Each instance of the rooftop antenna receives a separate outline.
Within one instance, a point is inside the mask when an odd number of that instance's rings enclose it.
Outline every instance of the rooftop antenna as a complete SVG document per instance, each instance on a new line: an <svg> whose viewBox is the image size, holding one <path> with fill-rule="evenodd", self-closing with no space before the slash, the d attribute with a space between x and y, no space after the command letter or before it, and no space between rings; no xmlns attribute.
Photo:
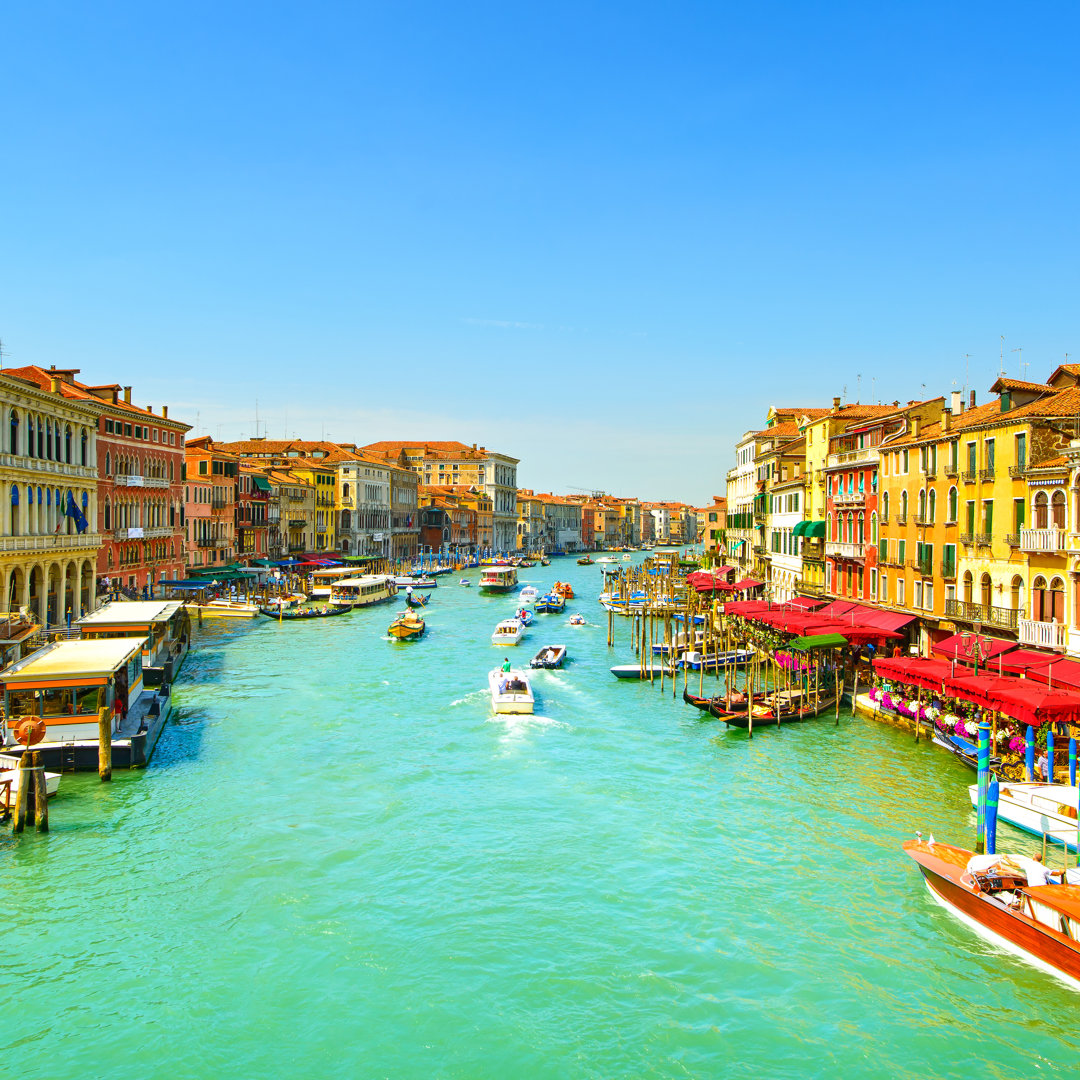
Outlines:
<svg viewBox="0 0 1080 1080"><path fill-rule="evenodd" d="M842 389L844 398L844 402L846 405L847 393L847 386L845 383Z"/></svg>
<svg viewBox="0 0 1080 1080"><path fill-rule="evenodd" d="M1003 334L998 337L1000 337L999 354L999 375L1004 376L1003 361L1003 356L1005 336Z"/></svg>
<svg viewBox="0 0 1080 1080"><path fill-rule="evenodd" d="M871 392L871 403L876 403L876 377L872 377Z"/></svg>
<svg viewBox="0 0 1080 1080"><path fill-rule="evenodd" d="M964 393L966 394L969 387L969 363L971 354L964 354L965 364L965 374Z"/></svg>
<svg viewBox="0 0 1080 1080"><path fill-rule="evenodd" d="M1020 370L1021 376L1023 376L1024 370L1024 365L1022 359L1022 347L1018 347L1011 350L1013 352L1020 354L1018 358L1018 365ZM1004 375L1004 372L1001 373Z"/></svg>
<svg viewBox="0 0 1080 1080"><path fill-rule="evenodd" d="M861 402L861 372L857 376L857 403Z"/></svg>
<svg viewBox="0 0 1080 1080"><path fill-rule="evenodd" d="M3 360L5 352L2 340L0 340L0 370L3 366Z"/></svg>

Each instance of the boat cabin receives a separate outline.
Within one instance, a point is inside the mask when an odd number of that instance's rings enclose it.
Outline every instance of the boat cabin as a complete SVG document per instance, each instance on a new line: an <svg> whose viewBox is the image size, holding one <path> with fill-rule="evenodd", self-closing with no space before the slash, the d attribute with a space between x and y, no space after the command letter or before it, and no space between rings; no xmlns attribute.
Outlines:
<svg viewBox="0 0 1080 1080"><path fill-rule="evenodd" d="M76 624L80 631L82 640L88 641L138 637L145 640L142 655L143 678L146 687L172 683L186 656L190 637L190 617L182 601L153 600L149 601L116 601L108 603L98 610L82 617Z"/></svg>
<svg viewBox="0 0 1080 1080"><path fill-rule="evenodd" d="M517 569L511 566L492 566L482 569L479 585L481 590L496 592L505 592L515 587L518 583Z"/></svg>
<svg viewBox="0 0 1080 1080"><path fill-rule="evenodd" d="M143 654L147 639L124 636L109 638L63 641L45 646L0 672L0 681L5 719L4 745L12 744L14 728L22 718L34 716L43 718L47 728L45 743L98 739L98 710L103 707L113 708L118 698L124 702L124 714L130 713L143 695Z"/></svg>
<svg viewBox="0 0 1080 1080"><path fill-rule="evenodd" d="M353 576L356 572L348 567L316 568L308 577L309 595L313 598L328 598L331 594L332 588L335 583Z"/></svg>
<svg viewBox="0 0 1080 1080"><path fill-rule="evenodd" d="M384 576L365 575L354 577L348 577L334 583L330 592L330 603L336 605L359 607L366 606L392 598L397 591L391 579Z"/></svg>

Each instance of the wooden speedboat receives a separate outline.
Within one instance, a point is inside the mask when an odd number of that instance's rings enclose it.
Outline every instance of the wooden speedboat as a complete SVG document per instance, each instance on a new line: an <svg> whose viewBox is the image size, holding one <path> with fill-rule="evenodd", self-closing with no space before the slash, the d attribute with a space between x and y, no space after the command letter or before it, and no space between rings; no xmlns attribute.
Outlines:
<svg viewBox="0 0 1080 1080"><path fill-rule="evenodd" d="M998 818L1037 836L1047 835L1053 840L1064 844L1072 851L1077 850L1078 812L1078 788L1070 785L1042 783L1013 783L1003 782L999 790ZM968 786L973 806L977 807L978 784Z"/></svg>
<svg viewBox="0 0 1080 1080"><path fill-rule="evenodd" d="M594 560L587 556L577 559L577 565L594 565Z"/></svg>
<svg viewBox="0 0 1080 1080"><path fill-rule="evenodd" d="M397 616L388 629L388 633L393 637L399 640L411 640L419 638L424 634L426 628L425 619L414 611L410 610L401 613Z"/></svg>
<svg viewBox="0 0 1080 1080"><path fill-rule="evenodd" d="M573 599L575 595L572 587L569 583L558 581L554 585L552 591L556 595L561 596L565 600Z"/></svg>
<svg viewBox="0 0 1080 1080"><path fill-rule="evenodd" d="M554 669L561 668L565 659L566 653L566 645L553 645L543 647L529 663L532 668Z"/></svg>
<svg viewBox="0 0 1080 1080"><path fill-rule="evenodd" d="M204 617L253 619L261 613L259 605L238 600L216 599L203 604L193 605L199 614Z"/></svg>
<svg viewBox="0 0 1080 1080"><path fill-rule="evenodd" d="M492 643L499 645L512 645L516 646L524 635L524 626L517 617L500 621L492 635Z"/></svg>
<svg viewBox="0 0 1080 1080"><path fill-rule="evenodd" d="M5 769L0 771L0 808L10 810L14 809L18 783L18 769ZM62 774L45 771L44 775L46 786L47 798L54 798L57 794Z"/></svg>
<svg viewBox="0 0 1080 1080"><path fill-rule="evenodd" d="M528 677L525 672L518 669L503 670L496 668L491 671L488 678L493 710L497 714L532 714L534 710L534 698Z"/></svg>
<svg viewBox="0 0 1080 1080"><path fill-rule="evenodd" d="M816 699L800 690L793 690L767 694L752 704L749 709L725 713L718 711L712 713L730 726L748 727L752 719L754 727L796 722L813 718L831 709L836 709L836 694L822 696Z"/></svg>
<svg viewBox="0 0 1080 1080"><path fill-rule="evenodd" d="M1080 989L1080 885L1073 884L1034 884L1046 880L1043 865L1020 855L975 855L970 851L931 840L907 840L903 848L919 866L932 898L983 939Z"/></svg>
<svg viewBox="0 0 1080 1080"><path fill-rule="evenodd" d="M534 605L535 609L538 613L557 613L562 612L565 608L565 599L559 595L554 593L550 593L540 597L536 600Z"/></svg>

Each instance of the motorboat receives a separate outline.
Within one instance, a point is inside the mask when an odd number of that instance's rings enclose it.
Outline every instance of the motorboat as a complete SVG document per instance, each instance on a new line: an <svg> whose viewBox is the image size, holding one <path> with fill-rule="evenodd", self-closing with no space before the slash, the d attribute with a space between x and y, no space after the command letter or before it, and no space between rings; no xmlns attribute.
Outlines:
<svg viewBox="0 0 1080 1080"><path fill-rule="evenodd" d="M408 587L426 589L436 588L438 583L435 577L425 574L418 576L397 576L393 579L395 584L400 588Z"/></svg>
<svg viewBox="0 0 1080 1080"><path fill-rule="evenodd" d="M0 809L14 810L17 792L19 769L5 769L0 771ZM52 798L57 795L62 774L46 771L44 774L47 797Z"/></svg>
<svg viewBox="0 0 1080 1080"><path fill-rule="evenodd" d="M566 600L575 598L574 590L570 584L565 582L557 581L552 588L552 592L557 595L561 596Z"/></svg>
<svg viewBox="0 0 1080 1080"><path fill-rule="evenodd" d="M471 580L467 578L463 578L459 580L459 586L466 587L471 587Z"/></svg>
<svg viewBox="0 0 1080 1080"><path fill-rule="evenodd" d="M1067 784L1001 782L999 790L998 819L1039 837L1045 835L1052 840L1064 844L1072 851L1077 851L1078 819L1078 788ZM969 785L969 792L973 806L977 807L978 784Z"/></svg>
<svg viewBox="0 0 1080 1080"><path fill-rule="evenodd" d="M201 617L253 619L260 614L260 608L258 604L239 600L223 599L216 599L203 604L192 605Z"/></svg>
<svg viewBox="0 0 1080 1080"><path fill-rule="evenodd" d="M594 562L598 564L610 564L618 562L617 558L610 556L599 556Z"/></svg>
<svg viewBox="0 0 1080 1080"><path fill-rule="evenodd" d="M513 566L498 565L486 567L482 570L479 585L480 590L486 592L508 592L518 584L517 570Z"/></svg>
<svg viewBox="0 0 1080 1080"><path fill-rule="evenodd" d="M517 619L525 627L529 626L533 621L534 617L533 613L523 606L517 613Z"/></svg>
<svg viewBox="0 0 1080 1080"><path fill-rule="evenodd" d="M657 680L663 674L671 675L671 669L657 664L646 665L644 670L640 664L617 665L610 668L611 673L617 678L623 680L648 680L651 676Z"/></svg>
<svg viewBox="0 0 1080 1080"><path fill-rule="evenodd" d="M390 635L399 640L413 640L422 636L426 628L425 619L415 611L407 610L397 616L388 629Z"/></svg>
<svg viewBox="0 0 1080 1080"><path fill-rule="evenodd" d="M586 621L584 616L580 613L576 613L568 619L570 625L576 625L574 626L584 625Z"/></svg>
<svg viewBox="0 0 1080 1080"><path fill-rule="evenodd" d="M527 674L519 669L504 670L497 668L489 672L488 681L491 695L493 712L497 714L533 714L535 701Z"/></svg>
<svg viewBox="0 0 1080 1080"><path fill-rule="evenodd" d="M518 596L519 602L523 604L534 602L540 595L540 591L534 586L528 585L522 588Z"/></svg>
<svg viewBox="0 0 1080 1080"><path fill-rule="evenodd" d="M628 553L622 555L622 561L628 562L632 561L632 556Z"/></svg>
<svg viewBox="0 0 1080 1080"><path fill-rule="evenodd" d="M524 634L524 626L517 617L500 621L492 635L492 643L498 645L518 645Z"/></svg>
<svg viewBox="0 0 1080 1080"><path fill-rule="evenodd" d="M685 631L681 631L674 634L669 641L661 641L653 643L652 652L656 655L666 655L672 651L681 652L690 647L695 647L704 642L704 632L700 631L690 635Z"/></svg>
<svg viewBox="0 0 1080 1080"><path fill-rule="evenodd" d="M565 599L559 595L554 593L550 593L538 598L535 602L535 610L539 613L559 613L563 611L565 607Z"/></svg>
<svg viewBox="0 0 1080 1080"><path fill-rule="evenodd" d="M1075 871L1068 871L1065 883L1047 882L1047 871L1041 862L1016 854L975 854L968 850L919 836L902 847L918 865L933 900L983 939L1080 990L1080 891Z"/></svg>
<svg viewBox="0 0 1080 1080"><path fill-rule="evenodd" d="M585 557L577 559L577 565L593 565L595 561L586 555Z"/></svg>
<svg viewBox="0 0 1080 1080"><path fill-rule="evenodd" d="M543 647L530 662L531 668L557 669L562 667L566 654L566 645L552 645Z"/></svg>
<svg viewBox="0 0 1080 1080"><path fill-rule="evenodd" d="M343 607L362 607L392 599L396 596L397 589L393 578L380 575L361 575L337 581L332 587L330 599L331 605Z"/></svg>

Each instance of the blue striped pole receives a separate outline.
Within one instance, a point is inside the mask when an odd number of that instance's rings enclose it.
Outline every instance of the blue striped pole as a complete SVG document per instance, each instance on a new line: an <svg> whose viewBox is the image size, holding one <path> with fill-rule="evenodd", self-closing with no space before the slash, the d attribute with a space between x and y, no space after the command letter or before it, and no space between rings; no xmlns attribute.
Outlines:
<svg viewBox="0 0 1080 1080"><path fill-rule="evenodd" d="M996 854L996 831L998 812L999 790L999 782L995 774L991 779L989 784L986 811L986 854Z"/></svg>
<svg viewBox="0 0 1080 1080"><path fill-rule="evenodd" d="M1076 738L1070 737L1068 750L1069 756L1069 782L1070 786L1076 786L1077 750Z"/></svg>
<svg viewBox="0 0 1080 1080"><path fill-rule="evenodd" d="M1026 782L1030 783L1034 782L1035 776L1035 735L1033 727L1027 724L1025 739L1025 770Z"/></svg>
<svg viewBox="0 0 1080 1080"><path fill-rule="evenodd" d="M990 726L984 716L978 724L978 749L977 758L978 774L976 853L983 853L985 849L987 796L988 798Z"/></svg>
<svg viewBox="0 0 1080 1080"><path fill-rule="evenodd" d="M1054 771L1054 756L1053 733L1052 728L1048 728L1046 739L1047 749L1047 782L1053 783Z"/></svg>

